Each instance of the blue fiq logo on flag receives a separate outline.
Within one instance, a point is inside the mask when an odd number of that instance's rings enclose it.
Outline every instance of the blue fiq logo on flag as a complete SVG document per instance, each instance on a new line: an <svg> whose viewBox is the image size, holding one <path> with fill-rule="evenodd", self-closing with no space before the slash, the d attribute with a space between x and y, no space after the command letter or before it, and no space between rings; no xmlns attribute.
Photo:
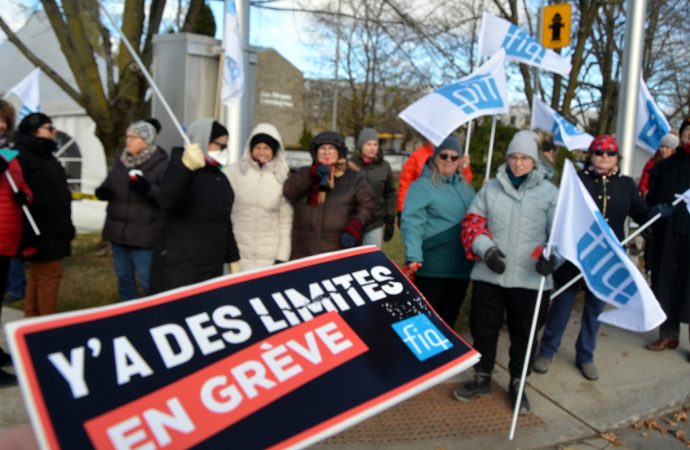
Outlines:
<svg viewBox="0 0 690 450"><path fill-rule="evenodd" d="M652 101L647 99L646 106L648 113L648 119L639 135L639 139L647 144L650 148L655 149L658 147L664 135L668 133L670 130L662 117L660 117Z"/></svg>
<svg viewBox="0 0 690 450"><path fill-rule="evenodd" d="M422 361L452 348L452 344L424 314L420 314L391 325L392 327L402 340L417 358Z"/></svg>
<svg viewBox="0 0 690 450"><path fill-rule="evenodd" d="M627 304L630 299L636 295L637 289L633 277L625 264L611 246L612 242L618 243L618 239L613 234L600 212L594 212L597 220L593 222L588 230L579 240L577 244L578 259L582 266L583 273L593 291L621 305Z"/></svg>
<svg viewBox="0 0 690 450"><path fill-rule="evenodd" d="M506 49L506 54L512 56L521 58L539 64L543 59L546 53L546 49L537 42L535 38L531 36L513 24L511 24L501 46Z"/></svg>
<svg viewBox="0 0 690 450"><path fill-rule="evenodd" d="M482 74L467 79L438 89L435 92L445 97L460 107L464 113L469 114L482 109L499 108L503 106L503 102L496 81L491 74Z"/></svg>

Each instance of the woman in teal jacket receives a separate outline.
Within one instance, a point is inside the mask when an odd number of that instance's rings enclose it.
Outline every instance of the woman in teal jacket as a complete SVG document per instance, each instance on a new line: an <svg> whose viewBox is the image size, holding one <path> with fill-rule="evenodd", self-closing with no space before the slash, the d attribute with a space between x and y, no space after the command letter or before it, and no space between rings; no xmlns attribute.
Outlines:
<svg viewBox="0 0 690 450"><path fill-rule="evenodd" d="M414 282L417 287L441 317L450 327L454 326L468 286L472 263L466 259L460 237L462 220L471 205L474 195L472 187L460 176L462 159L460 145L455 137L450 136L439 146L435 148L433 156L428 160L421 177L410 186L402 214L402 231L405 247L405 255L408 267L412 273L416 270Z"/></svg>

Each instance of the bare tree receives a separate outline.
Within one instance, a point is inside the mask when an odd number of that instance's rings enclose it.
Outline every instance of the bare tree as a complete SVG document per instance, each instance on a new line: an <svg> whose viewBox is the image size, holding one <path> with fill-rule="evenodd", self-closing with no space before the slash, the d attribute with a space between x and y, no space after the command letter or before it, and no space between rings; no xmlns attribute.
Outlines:
<svg viewBox="0 0 690 450"><path fill-rule="evenodd" d="M147 84L139 68L123 44L113 53L111 28L101 20L98 0L41 0L41 5L51 25L77 85L72 85L40 58L24 43L17 36L0 15L0 28L27 59L37 66L86 111L96 124L96 134L103 145L107 156L111 156L121 149L122 139L127 125L133 120L143 117L148 109L144 101ZM121 22L121 28L125 36L136 50L146 67L150 67L152 56L152 39L161 26L166 0L125 0ZM190 0L189 14L197 14L204 0ZM106 81L101 79L98 66L99 57L105 62Z"/></svg>

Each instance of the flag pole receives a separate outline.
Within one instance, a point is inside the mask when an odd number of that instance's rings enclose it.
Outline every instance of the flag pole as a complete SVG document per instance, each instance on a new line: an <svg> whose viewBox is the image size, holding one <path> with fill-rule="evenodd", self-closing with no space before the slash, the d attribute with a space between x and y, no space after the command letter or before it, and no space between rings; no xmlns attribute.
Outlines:
<svg viewBox="0 0 690 450"><path fill-rule="evenodd" d="M186 146L192 143L183 129L181 125L150 74L122 30L116 24L114 20L103 4L99 0L99 5L104 14L118 34L133 59L136 63L151 87L159 99L162 105L170 117L175 127L181 136Z"/></svg>
<svg viewBox="0 0 690 450"><path fill-rule="evenodd" d="M509 436L509 440L513 440L514 436L521 404L522 397L526 380L527 372L529 366L534 339L536 332L537 323L544 290L547 277L542 275L532 320L529 338L521 375L517 397L513 413L513 416ZM546 258L549 258L550 252L550 243L549 243L544 253Z"/></svg>
<svg viewBox="0 0 690 450"><path fill-rule="evenodd" d="M40 231L37 226L34 219L27 206L28 205L21 205L22 209L36 236L40 236ZM9 171L4 171L13 193L18 193L18 188L14 180Z"/></svg>
<svg viewBox="0 0 690 450"><path fill-rule="evenodd" d="M489 147L487 163L485 172L484 183L485 183L489 180L492 163L493 152L494 144L495 133L497 120L497 115L492 115L492 122Z"/></svg>
<svg viewBox="0 0 690 450"><path fill-rule="evenodd" d="M646 223L639 227L636 231L632 233L622 241L621 240L621 245L625 245L640 234L660 218L661 218L661 213L657 213L656 215L649 219ZM580 273L565 284L550 296L550 300L553 300L578 281L584 276ZM677 198L670 204L674 207L678 205L678 204L685 199L682 196Z"/></svg>

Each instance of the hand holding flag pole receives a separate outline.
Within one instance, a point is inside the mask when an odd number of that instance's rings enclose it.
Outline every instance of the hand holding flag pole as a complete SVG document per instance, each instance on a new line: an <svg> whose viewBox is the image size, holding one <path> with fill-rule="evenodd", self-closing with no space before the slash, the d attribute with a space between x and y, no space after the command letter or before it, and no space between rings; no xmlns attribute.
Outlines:
<svg viewBox="0 0 690 450"><path fill-rule="evenodd" d="M661 213L657 213L656 215L649 219L646 223L641 226L634 232L621 241L621 245L625 245L636 237L649 227L661 217ZM554 300L556 298L583 277L582 273L580 273L560 288L550 296L550 300ZM679 196L670 204L674 207L684 200L684 196Z"/></svg>
<svg viewBox="0 0 690 450"><path fill-rule="evenodd" d="M99 1L99 6L113 27L117 32L122 40L131 56L142 72L151 87L161 102L162 105L170 117L175 127L183 139L185 145L191 145L191 142L180 123L177 119L172 110L160 91L150 74L122 30L116 24L114 20L105 7L102 2Z"/></svg>
<svg viewBox="0 0 690 450"><path fill-rule="evenodd" d="M40 236L40 231L36 224L34 219L27 206L28 205L21 204L22 210L31 226L36 236ZM5 171L5 175L11 188L13 193L15 194L19 192L18 188L14 180L9 171Z"/></svg>

